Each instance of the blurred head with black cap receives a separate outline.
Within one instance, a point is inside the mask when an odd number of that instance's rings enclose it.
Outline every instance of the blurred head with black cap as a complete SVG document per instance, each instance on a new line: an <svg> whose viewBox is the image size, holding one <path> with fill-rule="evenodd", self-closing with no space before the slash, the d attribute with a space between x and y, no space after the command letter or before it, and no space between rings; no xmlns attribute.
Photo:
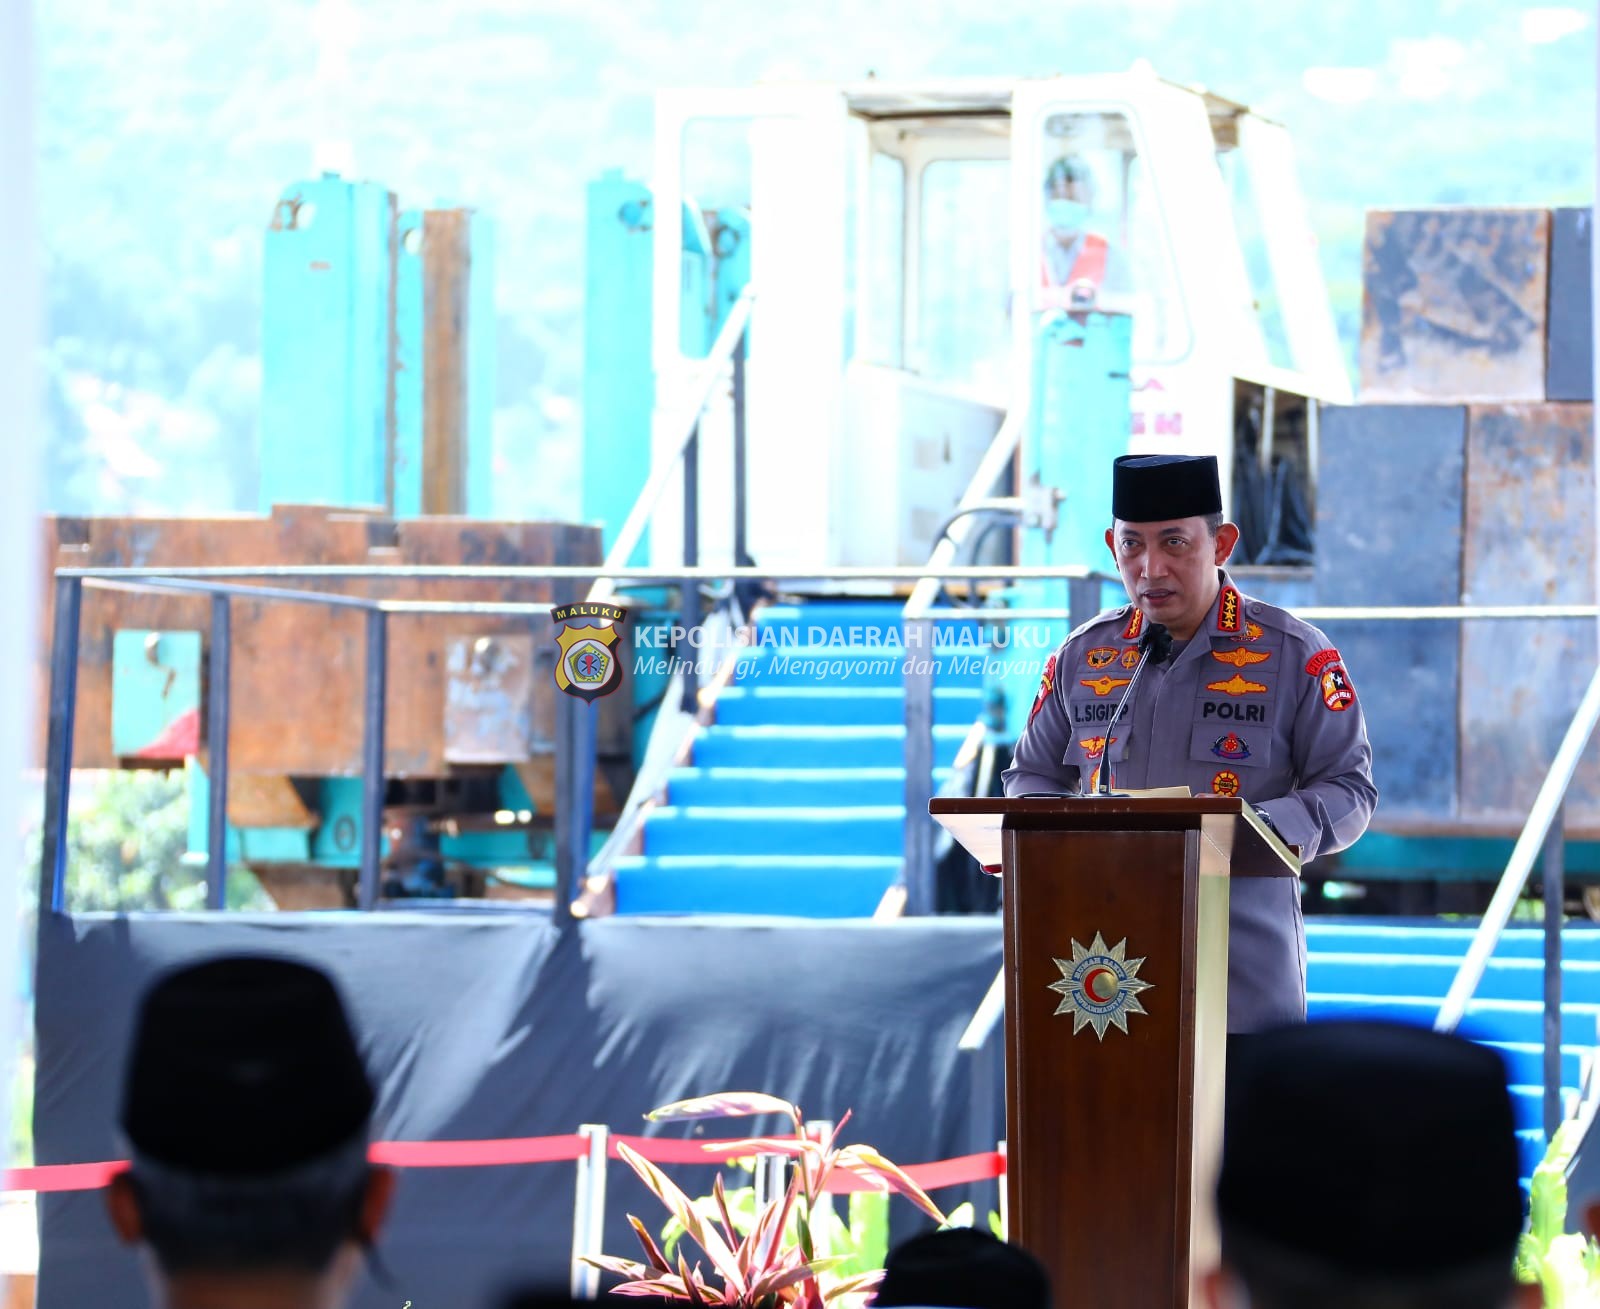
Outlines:
<svg viewBox="0 0 1600 1309"><path fill-rule="evenodd" d="M1115 460L1113 469L1112 524L1105 537L1130 598L1151 622L1164 624L1178 641L1191 638L1203 622L1220 589L1220 570L1239 541L1238 528L1224 521L1217 459L1213 455L1125 455Z"/></svg>
<svg viewBox="0 0 1600 1309"><path fill-rule="evenodd" d="M1412 1027L1372 1022L1328 1022L1282 1029L1253 1037L1237 1070L1231 1069L1217 1205L1223 1267L1205 1280L1206 1301L1215 1309L1497 1309L1539 1303L1537 1287L1518 1288L1511 1268L1523 1220L1515 1126L1504 1064L1495 1052L1461 1038Z"/></svg>
<svg viewBox="0 0 1600 1309"><path fill-rule="evenodd" d="M974 1228L949 1228L927 1233L908 1239L890 1251L873 1303L875 1309L906 1306L955 1307L962 1309L1051 1309L1052 1299L1048 1274L1034 1255Z"/></svg>
<svg viewBox="0 0 1600 1309"><path fill-rule="evenodd" d="M375 1096L338 993L328 977L313 967L279 958L225 957L174 970L156 981L139 1007L125 1078L120 1121L132 1164L107 1193L111 1219L122 1239L148 1248L157 1298L170 1309L246 1300L252 1307L341 1305L387 1209L394 1176L366 1160Z"/></svg>

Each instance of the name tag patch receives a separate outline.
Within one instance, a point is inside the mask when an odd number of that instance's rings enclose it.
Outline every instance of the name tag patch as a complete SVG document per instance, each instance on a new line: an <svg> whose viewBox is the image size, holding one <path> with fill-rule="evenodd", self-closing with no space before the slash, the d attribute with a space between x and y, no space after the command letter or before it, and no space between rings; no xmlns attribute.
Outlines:
<svg viewBox="0 0 1600 1309"><path fill-rule="evenodd" d="M1266 723L1266 706L1259 704L1238 704L1206 701L1202 708L1202 718L1209 719L1228 720L1249 723Z"/></svg>

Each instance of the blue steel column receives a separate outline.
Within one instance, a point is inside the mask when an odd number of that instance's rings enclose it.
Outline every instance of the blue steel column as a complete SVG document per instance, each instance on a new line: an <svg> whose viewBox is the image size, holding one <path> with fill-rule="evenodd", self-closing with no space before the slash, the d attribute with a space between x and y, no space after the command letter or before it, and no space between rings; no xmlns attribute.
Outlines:
<svg viewBox="0 0 1600 1309"><path fill-rule="evenodd" d="M208 660L208 709L207 738L209 771L207 873L206 908L219 911L226 907L227 853L226 848L229 747L231 647L231 600L228 594L215 594L212 598L210 645Z"/></svg>
<svg viewBox="0 0 1600 1309"><path fill-rule="evenodd" d="M379 897L381 848L383 836L387 638L387 614L378 608L367 612L365 662L362 815L358 906L363 910L373 909Z"/></svg>
<svg viewBox="0 0 1600 1309"><path fill-rule="evenodd" d="M45 788L45 810L43 827L38 908L38 928L41 939L49 916L65 911L64 891L78 665L78 650L83 582L80 578L57 578L55 586Z"/></svg>

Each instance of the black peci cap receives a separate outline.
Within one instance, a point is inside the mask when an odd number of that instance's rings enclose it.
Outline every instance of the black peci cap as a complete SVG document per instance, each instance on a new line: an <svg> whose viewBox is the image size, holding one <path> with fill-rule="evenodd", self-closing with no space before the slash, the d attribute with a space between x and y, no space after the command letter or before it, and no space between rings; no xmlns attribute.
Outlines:
<svg viewBox="0 0 1600 1309"><path fill-rule="evenodd" d="M1227 1124L1217 1198L1226 1259L1230 1237L1356 1276L1409 1277L1437 1275L1484 1263L1503 1262L1508 1271L1523 1222L1518 1153L1505 1067L1495 1052L1469 1041L1419 1028L1372 1022L1328 1022L1283 1029L1251 1037L1228 1088Z"/></svg>
<svg viewBox="0 0 1600 1309"><path fill-rule="evenodd" d="M1114 460L1112 504L1113 517L1121 521L1146 523L1222 513L1222 502L1217 458L1210 455L1129 455Z"/></svg>
<svg viewBox="0 0 1600 1309"><path fill-rule="evenodd" d="M326 1155L366 1132L375 1099L339 995L329 978L317 969L280 958L227 957L179 969L160 978L144 998L138 1014L124 1086L121 1126L136 1154L180 1172L240 1177L273 1175Z"/></svg>
<svg viewBox="0 0 1600 1309"><path fill-rule="evenodd" d="M874 1306L958 1306L964 1309L1050 1309L1052 1299L1048 1274L1033 1254L976 1229L950 1228L913 1237L890 1251L874 1302Z"/></svg>

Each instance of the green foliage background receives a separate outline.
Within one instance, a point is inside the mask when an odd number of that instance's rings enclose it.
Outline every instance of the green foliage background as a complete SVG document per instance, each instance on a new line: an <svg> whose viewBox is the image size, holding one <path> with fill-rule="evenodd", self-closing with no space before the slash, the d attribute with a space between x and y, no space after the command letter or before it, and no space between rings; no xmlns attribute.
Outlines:
<svg viewBox="0 0 1600 1309"><path fill-rule="evenodd" d="M1346 349L1352 356L1360 303L1360 241L1366 208L1434 204L1589 204L1595 160L1595 29L1591 6L1573 7L1579 29L1554 40L1529 41L1551 6L1490 0L1199 3L1195 0L918 0L794 2L754 8L727 0L632 0L627 6L564 0L324 1L160 0L120 7L95 0L55 0L39 5L42 177L49 302L48 507L62 511L167 512L255 508L261 237L279 191L313 172L318 141L346 141L353 173L383 181L407 203L474 204L496 221L500 367L495 458L502 474L537 467L540 476L497 475L498 514L564 513L577 492L584 184L608 166L649 174L653 93L659 86L742 85L761 80L888 78L1122 70L1140 58L1174 81L1204 83L1291 126ZM1318 96L1309 68L1366 69L1370 84L1353 104Z"/></svg>

